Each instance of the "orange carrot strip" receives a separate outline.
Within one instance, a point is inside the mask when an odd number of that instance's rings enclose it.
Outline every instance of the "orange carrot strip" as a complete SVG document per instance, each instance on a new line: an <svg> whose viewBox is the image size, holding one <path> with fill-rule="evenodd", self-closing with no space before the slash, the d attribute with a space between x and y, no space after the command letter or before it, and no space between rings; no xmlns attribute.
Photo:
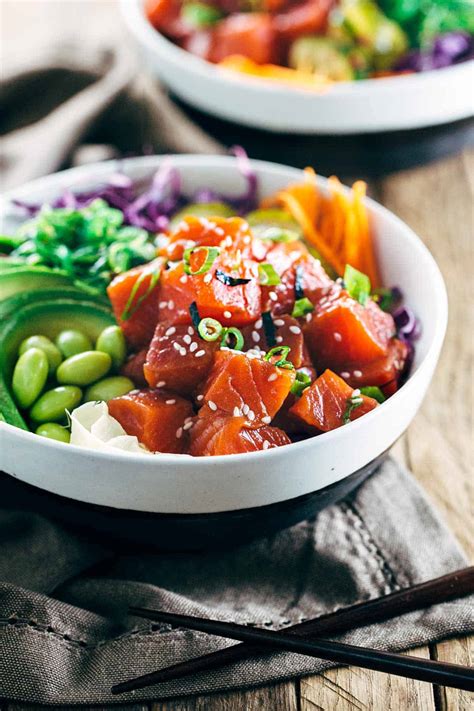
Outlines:
<svg viewBox="0 0 474 711"><path fill-rule="evenodd" d="M353 186L354 202L354 209L359 227L360 253L363 258L365 272L369 276L373 288L380 286L380 277L377 263L374 252L373 242L371 237L370 228L367 210L364 201L366 194L366 184L362 181L356 181Z"/></svg>

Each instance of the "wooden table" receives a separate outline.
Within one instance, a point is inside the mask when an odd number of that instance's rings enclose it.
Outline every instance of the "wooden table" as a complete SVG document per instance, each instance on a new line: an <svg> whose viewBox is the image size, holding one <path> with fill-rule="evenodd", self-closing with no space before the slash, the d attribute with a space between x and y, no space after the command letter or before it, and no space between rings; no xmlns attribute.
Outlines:
<svg viewBox="0 0 474 711"><path fill-rule="evenodd" d="M428 396L408 432L396 446L395 453L412 471L470 556L474 559L474 535L472 457L470 442L472 431L471 384L474 328L472 308L473 259L474 153L466 153L426 166L397 173L369 185L372 195L407 222L422 238L438 261L447 283L450 305L450 324L440 363ZM342 711L372 709L376 711L467 711L473 707L474 697L467 693L354 668L341 668L318 675L248 691L126 706L131 711ZM76 36L87 30L89 37L123 40L124 34L114 1L54 2L48 0L35 2L3 0L0 4L4 48L14 48L21 27L21 42L31 53L38 42L66 36L71 26ZM414 650L417 655L463 664L473 664L474 638L461 638ZM8 703L0 711L31 711L31 707Z"/></svg>

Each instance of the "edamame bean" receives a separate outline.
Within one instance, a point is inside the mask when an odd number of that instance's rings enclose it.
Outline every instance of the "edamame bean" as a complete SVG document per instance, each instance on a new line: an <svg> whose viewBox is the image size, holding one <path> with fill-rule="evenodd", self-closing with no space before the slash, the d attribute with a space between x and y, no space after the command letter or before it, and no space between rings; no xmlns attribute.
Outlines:
<svg viewBox="0 0 474 711"><path fill-rule="evenodd" d="M89 350L73 356L63 361L58 368L56 372L56 377L59 383L63 384L84 386L92 384L107 374L110 369L112 362L110 355L100 351L95 351Z"/></svg>
<svg viewBox="0 0 474 711"><path fill-rule="evenodd" d="M86 402L91 401L96 401L100 400L106 402L110 399L124 395L134 389L134 384L129 378L122 376L114 376L100 380L92 385L86 390L84 399Z"/></svg>
<svg viewBox="0 0 474 711"><path fill-rule="evenodd" d="M115 370L118 370L125 360L126 356L126 344L124 335L121 328L115 324L104 329L99 336L96 343L96 350L107 353L111 356L113 366Z"/></svg>
<svg viewBox="0 0 474 711"><path fill-rule="evenodd" d="M30 411L30 416L32 420L38 423L42 423L53 422L61 420L65 417L65 410L71 411L80 403L82 396L82 392L79 387L71 386L60 386L44 393L35 403Z"/></svg>
<svg viewBox="0 0 474 711"><path fill-rule="evenodd" d="M13 375L12 384L12 389L16 400L20 407L25 408L30 407L42 392L48 376L48 361L45 353L41 350L37 348L31 348L21 355L16 364Z"/></svg>
<svg viewBox="0 0 474 711"><path fill-rule="evenodd" d="M36 434L44 437L67 443L69 443L70 439L70 433L68 429L56 423L52 422L48 422L39 426L36 430Z"/></svg>
<svg viewBox="0 0 474 711"><path fill-rule="evenodd" d="M62 355L60 351L54 343L50 339L45 336L35 334L23 340L19 349L19 355L23 355L28 350L32 348L38 348L44 352L47 358L49 367L49 375L53 375L62 360Z"/></svg>
<svg viewBox="0 0 474 711"><path fill-rule="evenodd" d="M93 347L90 339L87 335L80 331L72 329L61 331L55 340L56 345L62 353L65 358L67 358L85 351L92 350Z"/></svg>

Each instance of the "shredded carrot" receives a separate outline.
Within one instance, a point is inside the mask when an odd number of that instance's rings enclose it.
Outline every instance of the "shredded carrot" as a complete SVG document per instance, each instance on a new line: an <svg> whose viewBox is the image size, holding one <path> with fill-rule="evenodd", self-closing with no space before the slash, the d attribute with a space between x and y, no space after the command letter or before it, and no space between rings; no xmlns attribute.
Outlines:
<svg viewBox="0 0 474 711"><path fill-rule="evenodd" d="M332 82L325 77L312 73L272 64L258 64L247 57L240 55L232 55L219 62L219 66L226 70L236 72L279 83L288 84L295 87L315 91L321 91L328 87Z"/></svg>
<svg viewBox="0 0 474 711"><path fill-rule="evenodd" d="M339 180L334 176L329 179L329 193L325 196L318 191L315 173L311 168L306 168L304 181L289 186L263 202L262 206L282 205L300 225L307 241L339 275L343 275L346 263L368 275L374 288L380 285L378 269L373 247L368 216L364 200L366 193L366 184L362 181L355 182L349 198L345 193Z"/></svg>

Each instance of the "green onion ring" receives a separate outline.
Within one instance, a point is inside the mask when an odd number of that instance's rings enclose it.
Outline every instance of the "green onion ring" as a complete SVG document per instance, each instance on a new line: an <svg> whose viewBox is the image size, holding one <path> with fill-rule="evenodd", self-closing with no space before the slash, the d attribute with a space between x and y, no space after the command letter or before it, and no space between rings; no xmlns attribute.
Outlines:
<svg viewBox="0 0 474 711"><path fill-rule="evenodd" d="M209 342L214 342L222 335L223 327L220 322L212 318L207 317L202 319L199 323L198 328L198 332L202 339Z"/></svg>
<svg viewBox="0 0 474 711"><path fill-rule="evenodd" d="M185 273L193 276L205 273L209 271L220 252L219 248L213 247L198 246L186 249L183 254L184 268ZM206 253L206 257L202 266L196 271L192 271L189 261L191 254L204 250Z"/></svg>
<svg viewBox="0 0 474 711"><path fill-rule="evenodd" d="M239 329L234 327L223 328L223 333L221 341L221 346L225 346L234 350L242 350L244 343L244 339L243 335ZM235 339L235 343L233 347L228 344L228 337L232 335Z"/></svg>

